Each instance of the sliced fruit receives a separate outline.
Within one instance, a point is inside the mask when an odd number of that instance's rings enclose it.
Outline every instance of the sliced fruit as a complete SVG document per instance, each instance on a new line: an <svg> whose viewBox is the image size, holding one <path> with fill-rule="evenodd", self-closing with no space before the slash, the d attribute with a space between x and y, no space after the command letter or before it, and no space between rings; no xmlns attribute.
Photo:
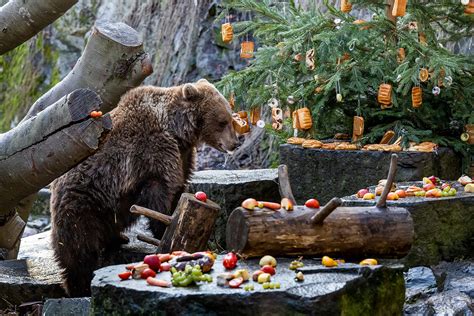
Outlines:
<svg viewBox="0 0 474 316"><path fill-rule="evenodd" d="M249 280L250 276L248 270L244 269L238 269L234 274L234 278L239 278L239 277L243 279L243 281L245 281Z"/></svg>
<svg viewBox="0 0 474 316"><path fill-rule="evenodd" d="M338 265L338 263L333 259L327 256L323 256L322 261L322 265L324 265L326 267L334 267Z"/></svg>
<svg viewBox="0 0 474 316"><path fill-rule="evenodd" d="M293 209L293 203L287 198L283 198L281 201L281 207L286 210L288 211L292 211Z"/></svg>
<svg viewBox="0 0 474 316"><path fill-rule="evenodd" d="M249 199L244 200L241 205L244 208L248 210L254 210L254 208L258 206L258 202L254 199L253 198L249 198Z"/></svg>
<svg viewBox="0 0 474 316"><path fill-rule="evenodd" d="M281 207L282 206L278 203L262 201L258 201L258 207L261 208L266 208L274 210L279 210Z"/></svg>
<svg viewBox="0 0 474 316"><path fill-rule="evenodd" d="M118 275L121 280L125 280L129 279L132 274L130 271L126 271L124 272L123 272L119 274Z"/></svg>
<svg viewBox="0 0 474 316"><path fill-rule="evenodd" d="M244 281L242 277L237 277L239 278L235 278L230 281L229 282L229 287L234 288L239 288L240 286L243 282Z"/></svg>
<svg viewBox="0 0 474 316"><path fill-rule="evenodd" d="M269 266L275 267L277 266L277 262L275 258L269 255L265 255L267 256L262 257L259 262L259 265L262 267L266 265L271 265Z"/></svg>
<svg viewBox="0 0 474 316"><path fill-rule="evenodd" d="M365 259L360 262L359 264L362 265L377 265L378 263L376 259L368 258L370 259Z"/></svg>
<svg viewBox="0 0 474 316"><path fill-rule="evenodd" d="M261 270L262 271L265 273L267 273L271 275L274 275L276 272L274 267L270 265L266 265L262 267Z"/></svg>
<svg viewBox="0 0 474 316"><path fill-rule="evenodd" d="M320 206L320 204L318 200L314 199L310 199L305 202L305 206L309 208L319 208Z"/></svg>

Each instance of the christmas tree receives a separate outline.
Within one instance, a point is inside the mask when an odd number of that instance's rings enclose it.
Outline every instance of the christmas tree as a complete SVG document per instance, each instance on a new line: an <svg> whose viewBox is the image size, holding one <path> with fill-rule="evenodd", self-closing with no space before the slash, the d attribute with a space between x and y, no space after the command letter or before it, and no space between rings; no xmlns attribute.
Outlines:
<svg viewBox="0 0 474 316"><path fill-rule="evenodd" d="M250 36L256 44L255 54L245 69L229 73L217 84L226 96L234 93L237 107L248 110L257 107L271 111L267 105L272 98L277 99L281 108L293 110L307 106L311 111L313 126L309 131L299 131L299 136L321 139L332 137L336 133L352 133L353 116L362 116L365 121L365 132L360 143L378 143L386 130L393 130L405 147L411 142L431 141L443 146L450 146L467 157L470 147L468 143L460 139L465 125L474 123L473 57L466 54L455 53L446 47L472 36L474 3L464 4L459 1L383 0L360 0L342 1L341 6L335 7L326 0L323 6L303 8L292 2L277 2L266 0L225 0L220 18L239 15L242 21L230 21L234 31L234 41L245 41ZM380 84L389 84L392 90L387 102L380 103ZM292 134L291 117L285 120L285 127L278 134L284 139ZM370 12L367 20L361 20L355 10Z"/></svg>

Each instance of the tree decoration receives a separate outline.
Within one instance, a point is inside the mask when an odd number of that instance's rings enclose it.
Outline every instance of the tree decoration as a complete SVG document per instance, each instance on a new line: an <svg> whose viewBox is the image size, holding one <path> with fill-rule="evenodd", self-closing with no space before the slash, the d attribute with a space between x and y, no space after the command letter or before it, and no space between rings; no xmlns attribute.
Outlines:
<svg viewBox="0 0 474 316"><path fill-rule="evenodd" d="M474 14L474 0L470 0L468 4L465 6L464 13L467 14Z"/></svg>
<svg viewBox="0 0 474 316"><path fill-rule="evenodd" d="M290 94L287 98L287 102L289 105L293 105L295 102L295 101L294 97L291 95Z"/></svg>
<svg viewBox="0 0 474 316"><path fill-rule="evenodd" d="M423 32L419 32L419 43L426 46L427 44L426 34Z"/></svg>
<svg viewBox="0 0 474 316"><path fill-rule="evenodd" d="M360 30L369 30L370 28L370 26L366 25L364 27L364 24L368 24L366 23L368 22L362 19L358 19L352 22L352 23L356 25L361 25Z"/></svg>
<svg viewBox="0 0 474 316"><path fill-rule="evenodd" d="M392 85L383 83L379 86L378 95L378 101L381 105L382 110L383 109L390 108L391 106L391 101Z"/></svg>
<svg viewBox="0 0 474 316"><path fill-rule="evenodd" d="M303 55L300 53L299 53L294 56L294 60L297 62L301 62L303 59Z"/></svg>
<svg viewBox="0 0 474 316"><path fill-rule="evenodd" d="M246 59L252 58L254 55L254 43L255 42L251 41L246 40L248 41L243 41L241 44L241 48L240 57Z"/></svg>
<svg viewBox="0 0 474 316"><path fill-rule="evenodd" d="M461 0L461 4L464 5L468 5L470 1L468 0Z"/></svg>
<svg viewBox="0 0 474 316"><path fill-rule="evenodd" d="M438 86L435 86L434 88L433 86L432 93L434 96L438 96L440 94L441 90Z"/></svg>
<svg viewBox="0 0 474 316"><path fill-rule="evenodd" d="M352 9L352 4L348 1L350 0L341 0L341 11L345 13L349 13Z"/></svg>
<svg viewBox="0 0 474 316"><path fill-rule="evenodd" d="M400 63L401 63L405 60L406 56L405 49L403 48L398 48L397 51L397 62Z"/></svg>
<svg viewBox="0 0 474 316"><path fill-rule="evenodd" d="M429 71L425 68L421 68L419 72L419 80L422 82L426 82L429 78Z"/></svg>
<svg viewBox="0 0 474 316"><path fill-rule="evenodd" d="M360 140L362 138L364 130L364 118L360 116L354 116L353 121L353 133L352 142L356 142Z"/></svg>
<svg viewBox="0 0 474 316"><path fill-rule="evenodd" d="M312 118L310 110L306 107L304 107L297 110L297 118L299 126L299 129L303 130L307 130L311 129L312 125Z"/></svg>
<svg viewBox="0 0 474 316"><path fill-rule="evenodd" d="M273 119L272 127L276 130L281 130L283 126L283 113L282 109L275 107L273 108L272 109L272 121Z"/></svg>
<svg viewBox="0 0 474 316"><path fill-rule="evenodd" d="M298 130L302 128L301 127L299 123L298 114L298 113L296 110L292 112L292 126L294 130Z"/></svg>
<svg viewBox="0 0 474 316"><path fill-rule="evenodd" d="M398 17L404 16L406 12L407 0L395 0L393 4L392 11L392 15Z"/></svg>
<svg viewBox="0 0 474 316"><path fill-rule="evenodd" d="M238 113L234 113L232 116L233 122L232 121L234 129L237 133L242 135L243 134L247 133L250 131L250 127L248 123L245 119L241 118L239 114Z"/></svg>
<svg viewBox="0 0 474 316"><path fill-rule="evenodd" d="M315 69L315 63L314 56L315 54L314 49L311 49L306 52L306 58L305 62L308 69L313 70Z"/></svg>
<svg viewBox="0 0 474 316"><path fill-rule="evenodd" d="M230 94L229 99L228 101L231 108L233 110L235 106L235 102L234 93L233 90Z"/></svg>
<svg viewBox="0 0 474 316"><path fill-rule="evenodd" d="M417 86L412 88L412 104L413 108L420 108L422 104L422 91L421 87Z"/></svg>
<svg viewBox="0 0 474 316"><path fill-rule="evenodd" d="M227 44L231 42L233 39L233 28L231 24L227 22L227 23L222 24L221 29L222 41Z"/></svg>
<svg viewBox="0 0 474 316"><path fill-rule="evenodd" d="M418 31L418 23L415 21L411 21L413 22L409 22L408 27L410 31Z"/></svg>
<svg viewBox="0 0 474 316"><path fill-rule="evenodd" d="M253 108L250 113L250 123L255 126L260 119L261 113L261 108L259 107L255 107L257 108Z"/></svg>

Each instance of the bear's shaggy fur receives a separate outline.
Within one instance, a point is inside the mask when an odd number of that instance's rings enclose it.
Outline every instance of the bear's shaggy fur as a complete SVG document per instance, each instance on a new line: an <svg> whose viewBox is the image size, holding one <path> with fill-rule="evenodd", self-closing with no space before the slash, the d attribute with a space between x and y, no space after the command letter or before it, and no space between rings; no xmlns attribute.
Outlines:
<svg viewBox="0 0 474 316"><path fill-rule="evenodd" d="M170 214L193 170L195 147L202 141L222 151L232 151L237 145L237 139L232 126L231 110L228 103L212 84L203 79L196 83L170 88L162 88L149 86L133 89L123 96L118 106L111 113L113 129L98 152L55 181L51 186L52 242L56 258L64 273L65 288L72 297L90 294L90 283L93 271L98 267L100 256L103 250L124 242L119 234L137 219L129 213L130 205L135 204ZM151 220L150 227L156 238L160 238L165 228L163 224Z"/></svg>

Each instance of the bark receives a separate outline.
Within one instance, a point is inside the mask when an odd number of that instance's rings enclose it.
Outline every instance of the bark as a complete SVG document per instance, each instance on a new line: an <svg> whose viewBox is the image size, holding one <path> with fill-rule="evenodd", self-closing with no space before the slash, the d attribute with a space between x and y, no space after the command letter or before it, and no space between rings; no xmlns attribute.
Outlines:
<svg viewBox="0 0 474 316"><path fill-rule="evenodd" d="M123 94L130 89L141 84L143 80L153 72L151 62L148 56L143 50L143 44L139 35L134 29L123 23L113 23L104 22L95 25L82 55L70 73L61 81L34 103L22 122L32 117L67 94L77 89L86 88L93 90L99 95L103 103L100 109L106 113L115 107Z"/></svg>
<svg viewBox="0 0 474 316"><path fill-rule="evenodd" d="M220 210L220 206L209 200L205 202L199 201L191 193L183 193L173 214L171 222L165 231L160 243L160 252L165 253L171 252L177 250L183 250L191 253L207 249L207 243L213 230L215 222L219 214Z"/></svg>
<svg viewBox="0 0 474 316"><path fill-rule="evenodd" d="M24 122L7 133L0 135L0 214L9 214L21 200L37 191L96 151L101 140L111 128L111 121L108 115L95 119L89 118L90 112L99 109L101 101L97 94L90 90L83 89L75 91L61 99L34 117Z"/></svg>
<svg viewBox="0 0 474 316"><path fill-rule="evenodd" d="M11 0L0 8L0 55L4 54L18 46L32 37L61 16L79 0Z"/></svg>
<svg viewBox="0 0 474 316"><path fill-rule="evenodd" d="M318 218L314 219L315 211L302 206L297 206L294 211L289 212L284 210L277 211L263 210L249 211L238 207L229 217L226 234L228 250L233 250L246 257L256 257L265 255L306 256L318 256L329 255L346 258L376 257L381 258L399 258L405 256L411 248L414 234L413 221L408 211L403 208L347 207L338 207L318 225Z"/></svg>

